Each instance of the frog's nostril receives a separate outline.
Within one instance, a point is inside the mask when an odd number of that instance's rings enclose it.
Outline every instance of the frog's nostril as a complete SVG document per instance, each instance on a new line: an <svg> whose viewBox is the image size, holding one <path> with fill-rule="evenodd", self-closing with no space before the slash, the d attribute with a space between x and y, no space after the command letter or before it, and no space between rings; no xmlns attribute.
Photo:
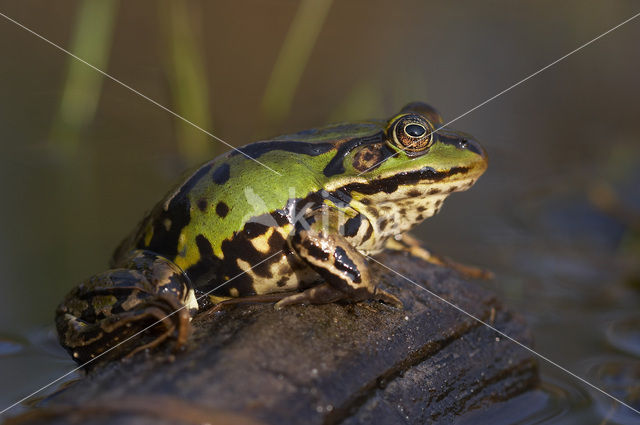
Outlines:
<svg viewBox="0 0 640 425"><path fill-rule="evenodd" d="M486 155L483 150L480 146L474 139L468 138L459 138L457 147L460 149L468 150L477 154L484 157Z"/></svg>

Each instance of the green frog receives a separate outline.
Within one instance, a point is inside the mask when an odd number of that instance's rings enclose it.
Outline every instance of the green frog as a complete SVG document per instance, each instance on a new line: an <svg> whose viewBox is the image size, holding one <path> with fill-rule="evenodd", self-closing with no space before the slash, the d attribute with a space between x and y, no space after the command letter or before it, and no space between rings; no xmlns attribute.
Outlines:
<svg viewBox="0 0 640 425"><path fill-rule="evenodd" d="M101 355L110 358L124 357L174 338L176 348L184 344L189 334L191 319L195 314L234 302L276 301L276 309L291 305L376 300L401 308L400 299L375 285L366 258L387 248L407 250L433 263L453 265L467 275L482 276L482 271L444 260L423 249L407 232L414 226L438 212L449 193L469 189L487 168L487 154L472 136L443 127L442 116L427 103L410 103L390 119L335 124L246 145L205 163L165 196L115 251L108 271L93 276L73 289L55 311L59 340L77 362L83 364ZM148 334L144 344L130 337L142 332Z"/></svg>

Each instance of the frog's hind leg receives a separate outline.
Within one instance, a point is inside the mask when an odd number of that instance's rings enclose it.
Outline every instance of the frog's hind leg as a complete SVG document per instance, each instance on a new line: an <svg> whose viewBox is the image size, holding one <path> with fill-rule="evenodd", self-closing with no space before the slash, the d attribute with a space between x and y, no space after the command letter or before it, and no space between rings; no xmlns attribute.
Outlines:
<svg viewBox="0 0 640 425"><path fill-rule="evenodd" d="M104 357L108 359L120 357L127 358L141 351L158 346L169 338L174 337L176 341L175 346L177 348L185 344L188 334L189 314L176 301L173 297L161 296L138 305L135 310L126 311L103 318L92 323L69 313L58 316L57 325L63 345L70 351L74 359L82 363L86 363L97 357ZM151 330L153 338L149 343L142 344L135 339L138 335Z"/></svg>
<svg viewBox="0 0 640 425"><path fill-rule="evenodd" d="M492 279L494 275L491 271L480 268L459 263L447 257L436 255L422 246L421 242L410 234L406 233L393 238L389 238L385 245L385 249L408 252L411 255L433 264L450 268L457 271L464 277L476 279Z"/></svg>
<svg viewBox="0 0 640 425"><path fill-rule="evenodd" d="M162 295L145 303L136 312L132 312L130 317L121 317L124 322L124 327L128 323L136 323L138 328L144 323L150 323L136 332L135 336L153 328L155 332L160 332L155 335L151 341L143 345L139 345L134 342L136 346L123 357L126 358L130 357L141 351L154 348L158 346L170 338L175 338L174 351L185 345L190 330L189 323L190 317L185 305L181 305L174 297L169 297ZM123 323L117 323L115 327L121 327ZM165 328L159 331L155 328Z"/></svg>
<svg viewBox="0 0 640 425"><path fill-rule="evenodd" d="M175 338L175 349L185 344L190 328L190 314L197 304L188 280L177 266L165 259L146 252L137 251L122 268L114 269L95 276L73 289L59 306L56 312L56 325L60 341L78 363L83 364L99 356L110 359L132 355L144 349L155 347L170 338ZM141 333L153 335L153 340L143 345L136 337Z"/></svg>

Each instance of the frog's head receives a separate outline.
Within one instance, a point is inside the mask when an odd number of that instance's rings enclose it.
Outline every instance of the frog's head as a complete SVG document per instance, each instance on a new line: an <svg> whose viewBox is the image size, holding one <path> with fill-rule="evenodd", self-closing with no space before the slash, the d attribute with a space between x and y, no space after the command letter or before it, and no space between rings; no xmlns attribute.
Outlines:
<svg viewBox="0 0 640 425"><path fill-rule="evenodd" d="M416 223L438 211L444 198L453 192L466 190L471 187L487 168L488 159L485 151L472 136L443 127L444 121L435 109L426 104L416 102L406 106L382 126L381 137L372 142L359 145L345 156L343 165L349 176L346 180L351 183L341 185L352 197L365 205L367 210L378 209L379 216L389 213L388 209L420 212L413 217L404 217L409 221Z"/></svg>
<svg viewBox="0 0 640 425"><path fill-rule="evenodd" d="M439 183L444 184L462 181L466 183L473 182L486 170L488 163L487 154L473 136L444 127L444 120L435 109L425 103L415 102L405 106L399 114L388 120L385 130L385 148L389 150L385 161L367 170L380 178L395 173L416 173L414 177L425 175L413 184L419 185L426 184L430 189ZM454 190L463 190L471 186L466 186L458 184Z"/></svg>

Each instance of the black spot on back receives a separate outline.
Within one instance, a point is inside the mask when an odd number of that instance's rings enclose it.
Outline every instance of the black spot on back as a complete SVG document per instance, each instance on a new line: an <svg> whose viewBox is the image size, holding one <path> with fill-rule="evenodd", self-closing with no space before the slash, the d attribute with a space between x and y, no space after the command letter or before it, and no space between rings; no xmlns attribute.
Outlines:
<svg viewBox="0 0 640 425"><path fill-rule="evenodd" d="M226 217L229 211L229 208L227 204L222 201L220 201L216 206L216 213L222 218Z"/></svg>
<svg viewBox="0 0 640 425"><path fill-rule="evenodd" d="M412 189L406 194L410 197L418 197L422 194L421 193L420 191L416 189Z"/></svg>
<svg viewBox="0 0 640 425"><path fill-rule="evenodd" d="M204 212L205 211L207 207L207 203L206 199L202 198L201 198L197 201L197 205L200 210Z"/></svg>
<svg viewBox="0 0 640 425"><path fill-rule="evenodd" d="M215 183L221 185L225 183L229 180L230 176L230 166L227 162L219 166L212 174L212 178Z"/></svg>

